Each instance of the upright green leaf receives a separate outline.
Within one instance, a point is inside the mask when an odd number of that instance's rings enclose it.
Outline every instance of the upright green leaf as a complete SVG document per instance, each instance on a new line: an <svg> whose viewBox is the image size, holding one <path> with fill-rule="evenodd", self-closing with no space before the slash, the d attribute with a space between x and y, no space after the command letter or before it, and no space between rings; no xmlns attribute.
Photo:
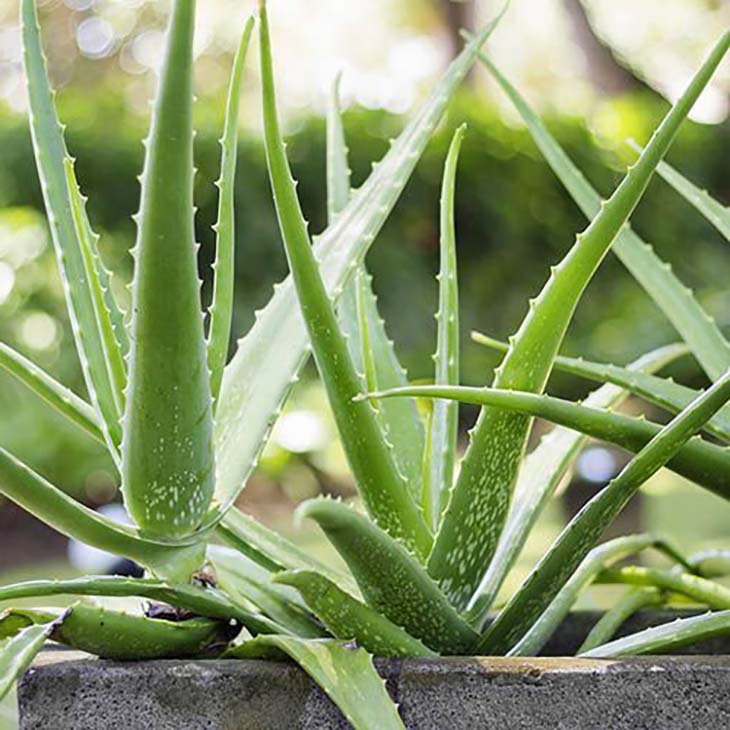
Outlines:
<svg viewBox="0 0 730 730"><path fill-rule="evenodd" d="M218 182L219 192L218 220L215 227L217 238L213 299L209 310L210 320L208 347L208 363L211 373L211 395L216 400L219 393L227 357L232 324L235 266L235 216L234 205L240 95L243 70L254 22L252 16L246 23L234 63L227 100L224 130L222 139L221 174Z"/></svg>
<svg viewBox="0 0 730 730"><path fill-rule="evenodd" d="M289 167L279 126L275 95L271 52L266 7L261 7L261 62L263 89L264 133L268 167L281 231L302 314L308 330L317 366L328 396L343 444L361 496L370 514L383 529L402 540L424 559L430 546L430 534L418 507L411 496L386 443L372 407L368 402L353 403L353 399L361 392L361 385L315 258Z"/></svg>
<svg viewBox="0 0 730 730"><path fill-rule="evenodd" d="M657 256L650 246L626 226L620 233L612 250L646 291L688 344L710 378L717 379L730 365L730 344L722 334L718 326L702 307L691 292L674 274L669 266ZM485 55L481 55L480 60L489 70L506 93L525 122L533 138L546 160L586 217L591 219L597 215L601 206L601 198L558 144L526 101Z"/></svg>
<svg viewBox="0 0 730 730"><path fill-rule="evenodd" d="M129 383L125 416L122 468L125 504L138 525L153 535L180 537L194 532L209 509L214 486L211 395L199 291L193 216L192 48L195 11L195 0L175 0L168 32L168 39L147 147L132 293L132 342L129 360Z"/></svg>
<svg viewBox="0 0 730 730"><path fill-rule="evenodd" d="M494 386L498 388L541 392L544 387L576 306L590 280L642 196L658 163L669 148L680 126L730 46L729 32L717 44L682 96L665 118L636 165L630 169L621 183L558 266L553 268L550 277L537 299L533 300L528 313L511 343L509 352L495 373ZM530 418L486 407L481 412L448 504L428 562L429 571L457 606L463 608L471 597L493 555L505 520L530 428Z"/></svg>
<svg viewBox="0 0 730 730"><path fill-rule="evenodd" d="M339 92L341 75L337 74L333 82L331 92L328 100L327 117L327 161L326 165L327 183L327 206L328 224L332 224L337 216L347 205L350 199L351 189L351 173L348 160L348 153L341 114Z"/></svg>
<svg viewBox="0 0 730 730"><path fill-rule="evenodd" d="M438 324L434 383L441 385L455 385L459 383L459 310L455 224L454 215L455 182L459 154L466 127L462 125L455 133L446 160L442 184L440 208L440 236L439 308L436 317ZM433 405L425 451L423 495L422 500L427 521L436 529L453 481L458 439L458 402L436 400Z"/></svg>
<svg viewBox="0 0 730 730"><path fill-rule="evenodd" d="M330 640L324 641L309 641L287 636L262 636L242 644L227 652L226 658L270 658L272 649L280 650L295 660L329 696L355 730L405 730L396 708L385 688L384 683L373 666L371 656L363 649L355 647L346 642Z"/></svg>
<svg viewBox="0 0 730 730"><path fill-rule="evenodd" d="M540 562L482 637L478 650L499 653L507 651L520 639L555 597L606 528L620 512L645 481L663 466L681 447L730 397L730 371L665 427L622 471L615 479L584 506L563 531Z"/></svg>
<svg viewBox="0 0 730 730"><path fill-rule="evenodd" d="M365 517L353 509L333 500L318 499L305 502L300 508L300 515L315 520L348 565L368 605L435 651L448 654L459 654L468 651L477 636L462 619L422 566L398 541L394 540Z"/></svg>

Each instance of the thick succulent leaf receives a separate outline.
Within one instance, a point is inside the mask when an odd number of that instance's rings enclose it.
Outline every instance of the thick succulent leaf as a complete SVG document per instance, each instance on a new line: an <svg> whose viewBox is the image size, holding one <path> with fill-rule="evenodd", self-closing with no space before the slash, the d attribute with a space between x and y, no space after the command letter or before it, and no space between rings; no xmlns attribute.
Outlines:
<svg viewBox="0 0 730 730"><path fill-rule="evenodd" d="M171 579L188 577L200 564L203 548L194 542L176 544L172 543L157 542L142 536L134 529L108 519L82 505L57 488L5 450L0 448L0 493L58 531L93 547L130 558L153 571L157 575Z"/></svg>
<svg viewBox="0 0 730 730"><path fill-rule="evenodd" d="M619 259L651 297L687 343L710 378L715 380L730 367L730 345L715 322L702 307L692 293L676 276L668 265L656 255L653 249L627 226L620 233L612 249ZM544 157L571 196L587 218L593 219L601 208L601 197L590 184L550 134L545 126L519 93L485 55L479 57L506 93L523 119Z"/></svg>
<svg viewBox="0 0 730 730"><path fill-rule="evenodd" d="M54 619L46 623L31 624L22 629L5 643L0 645L0 700L11 690L15 683L24 673L35 657L43 648L47 640L54 629L58 619Z"/></svg>
<svg viewBox="0 0 730 730"><path fill-rule="evenodd" d="M661 606L663 602L663 595L657 588L631 588L604 613L600 619L593 627L576 653L582 654L610 641L623 624L632 616L639 611L647 608Z"/></svg>
<svg viewBox="0 0 730 730"><path fill-rule="evenodd" d="M329 696L355 730L405 730L396 706L390 698L381 679L373 665L372 658L364 649L355 647L346 642L331 640L315 641L285 636L262 636L242 644L227 652L226 657L243 659L270 658L272 649L282 652L296 661Z"/></svg>
<svg viewBox="0 0 730 730"><path fill-rule="evenodd" d="M692 568L692 572L708 578L730 576L730 551L722 549L707 549L696 552L687 559Z"/></svg>
<svg viewBox="0 0 730 730"><path fill-rule="evenodd" d="M366 604L358 600L321 574L310 571L299 570L281 573L275 576L275 582L291 586L297 589L310 609L323 623L335 638L345 640L353 640L371 654L381 657L432 657L437 655L417 639L409 635L406 631Z"/></svg>
<svg viewBox="0 0 730 730"><path fill-rule="evenodd" d="M719 380L690 406L677 416L635 456L615 479L587 503L571 521L482 637L479 650L498 653L506 652L521 638L552 601L606 529L645 481L660 469L681 447L730 397L730 372Z"/></svg>
<svg viewBox="0 0 730 730"><path fill-rule="evenodd" d="M724 35L656 131L638 162L630 168L623 180L557 267L553 268L548 280L538 297L531 302L528 314L511 342L509 351L495 373L494 387L537 392L543 389L576 307L588 283L641 198L657 165L669 148L681 125L730 46L729 33ZM475 591L494 552L507 515L512 493L529 435L530 418L486 406L481 412L462 463L460 473L443 516L428 563L428 569L457 607L465 606Z"/></svg>
<svg viewBox="0 0 730 730"><path fill-rule="evenodd" d="M27 80L30 111L30 123L37 166L62 280L75 341L85 380L92 401L101 419L110 450L114 452L117 446L108 431L118 428L120 413L115 385L110 378L104 350L104 341L98 326L92 287L77 232L72 207L72 192L69 188L65 167L68 156L61 126L56 115L53 94L49 85L41 43L35 0L22 0L21 15L24 61Z"/></svg>
<svg viewBox="0 0 730 730"><path fill-rule="evenodd" d="M368 605L401 627L435 651L446 654L457 654L467 652L475 640L476 634L459 615L419 562L399 543L354 509L334 500L316 499L304 503L300 508L301 516L313 519L317 523L348 565Z"/></svg>
<svg viewBox="0 0 730 730"><path fill-rule="evenodd" d="M481 628L506 576L514 565L536 521L585 443L587 437L570 429L559 426L546 435L541 442L526 458L521 468L508 518L500 538L495 555L469 607L470 623ZM629 373L658 370L687 351L680 345L672 345L652 351L641 357L626 368ZM628 396L628 392L608 383L590 395L583 404L587 408L606 410L619 405Z"/></svg>
<svg viewBox="0 0 730 730"><path fill-rule="evenodd" d="M254 22L253 16L246 23L234 62L227 99L224 130L221 142L222 153L220 178L218 182L219 192L218 219L215 228L217 234L214 288L212 302L209 310L210 322L208 345L208 362L210 373L212 398L217 399L219 393L228 352L232 324L235 268L235 218L234 205L240 95L244 66Z"/></svg>
<svg viewBox="0 0 730 730"><path fill-rule="evenodd" d="M288 587L272 582L273 574L237 552L216 546L211 546L208 550L208 558L215 571L217 583L226 594L234 599L250 601L287 632L305 638L319 638L326 634L312 617L297 592Z"/></svg>
<svg viewBox="0 0 730 730"><path fill-rule="evenodd" d="M117 576L87 576L82 578L62 580L37 580L0 586L0 601L63 595L73 595L113 597L141 597L160 602L203 616L228 621L235 620L252 633L275 633L278 627L263 616L245 610L233 603L222 593L214 588L164 582L153 579L139 579Z"/></svg>
<svg viewBox="0 0 730 730"><path fill-rule="evenodd" d="M345 338L339 327L333 305L328 295L313 251L289 166L280 130L276 105L270 43L266 9L261 7L261 63L263 88L264 136L269 173L281 231L302 314L308 330L317 366L328 397L347 457L363 501L373 519L390 534L400 539L424 559L430 547L430 534L418 506L413 499L385 441L372 405L363 401L354 403L353 399L361 390L361 383L349 354Z"/></svg>
<svg viewBox="0 0 730 730"><path fill-rule="evenodd" d="M730 611L722 611L693 617L680 619L615 640L583 652L579 656L589 658L608 658L620 656L669 653L674 650L713 638L724 637L730 634Z"/></svg>
<svg viewBox="0 0 730 730"><path fill-rule="evenodd" d="M151 534L167 537L183 537L197 529L209 509L214 487L212 404L197 271L197 249L194 239L192 89L192 54L195 0L174 1L159 88L147 146L132 292L131 346L122 456L123 490L126 507L138 525Z"/></svg>
<svg viewBox="0 0 730 730"><path fill-rule="evenodd" d="M350 199L351 191L351 173L348 160L348 151L341 114L339 90L341 75L337 74L333 81L330 95L328 101L326 129L327 133L326 146L327 155L326 164L327 186L327 208L328 224L332 224L337 216L347 205Z"/></svg>
<svg viewBox="0 0 730 730"><path fill-rule="evenodd" d="M234 358L226 368L216 418L216 446L217 468L216 496L221 506L212 519L219 518L234 502L254 467L269 430L278 415L278 411L306 357L308 340L305 327L298 309L293 283L290 278L277 289L265 309L258 313L254 326L240 343ZM314 245L329 294L336 299L356 265L361 260L393 208L454 92L476 59L476 53L496 25L495 19L462 52L452 63L419 112L410 122L362 187Z"/></svg>
<svg viewBox="0 0 730 730"><path fill-rule="evenodd" d="M58 382L39 367L19 353L3 343L0 343L0 367L4 369L46 402L58 412L98 441L104 443L104 436L100 427L97 415L93 407L66 387Z"/></svg>
<svg viewBox="0 0 730 730"><path fill-rule="evenodd" d="M591 550L550 604L522 638L508 653L512 656L533 656L537 655L570 611L580 594L596 577L601 571L621 560L651 547L670 553L672 558L676 557L676 552L671 547L667 550L660 540L651 535L632 535L611 540Z"/></svg>
<svg viewBox="0 0 730 730"><path fill-rule="evenodd" d="M466 127L462 125L454 135L446 160L442 183L440 207L440 245L439 306L437 314L437 348L434 356L436 384L455 385L459 384L459 309L455 226L454 215L455 181L459 154ZM427 521L436 529L453 483L458 437L458 402L437 400L434 404L428 430L423 471L424 478L422 503Z"/></svg>
<svg viewBox="0 0 730 730"><path fill-rule="evenodd" d="M662 426L648 421L577 404L547 396L514 391L446 386L412 386L381 393L370 394L366 397L377 398L407 395L414 397L451 398L464 402L480 405L486 404L543 418L554 423L615 444L633 452L638 452L654 437L660 433ZM730 465L730 451L699 438L690 439L667 463L667 467L723 498L730 499L730 487L727 482L727 470Z"/></svg>

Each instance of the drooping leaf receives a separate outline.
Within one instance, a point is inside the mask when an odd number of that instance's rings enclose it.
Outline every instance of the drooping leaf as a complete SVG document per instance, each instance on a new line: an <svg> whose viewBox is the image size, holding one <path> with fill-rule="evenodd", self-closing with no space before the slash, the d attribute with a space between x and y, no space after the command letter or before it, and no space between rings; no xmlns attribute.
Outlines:
<svg viewBox="0 0 730 730"><path fill-rule="evenodd" d="M320 619L335 638L346 640L353 640L371 654L380 657L432 657L437 655L419 640L409 635L406 631L366 604L358 600L321 574L311 571L298 570L281 573L275 576L275 582L291 586L297 589L312 612Z"/></svg>
<svg viewBox="0 0 730 730"><path fill-rule="evenodd" d="M636 455L615 479L587 503L571 521L482 637L478 649L500 653L509 650L525 633L555 597L583 559L590 551L605 529L621 511L645 481L663 466L681 447L730 397L730 371L673 420Z"/></svg>
<svg viewBox="0 0 730 730"><path fill-rule="evenodd" d="M272 649L280 650L297 662L326 693L356 730L405 730L396 708L385 688L384 683L373 666L371 656L363 649L355 647L348 643L334 640L316 641L284 636L262 636L242 644L227 652L226 658L270 658Z"/></svg>
<svg viewBox="0 0 730 730"><path fill-rule="evenodd" d="M196 530L209 509L215 481L214 467L211 396L197 270L193 199L192 56L195 0L175 0L168 31L167 44L147 147L132 291L132 343L129 359L129 375L122 455L123 489L125 504L137 524L151 534L168 537L182 537Z"/></svg>
<svg viewBox="0 0 730 730"><path fill-rule="evenodd" d="M701 306L691 291L676 276L668 265L658 257L652 248L627 226L620 233L612 249L619 259L647 292L691 349L710 378L715 379L721 376L730 365L730 343L726 340L717 324ZM586 217L593 220L601 208L601 198L551 135L543 123L515 88L494 65L486 55L481 55L480 59L503 89L523 119L534 140L548 163Z"/></svg>
<svg viewBox="0 0 730 730"><path fill-rule="evenodd" d="M438 325L436 352L434 356L436 384L455 385L459 384L459 310L454 206L456 173L460 149L466 127L462 125L455 133L446 160L443 177L440 207L440 237L439 307L436 316ZM436 400L433 405L425 451L423 495L422 502L427 521L436 529L453 483L458 434L458 402Z"/></svg>
<svg viewBox="0 0 730 730"><path fill-rule="evenodd" d="M263 90L264 136L268 168L281 232L301 311L307 327L318 369L327 394L348 460L364 503L373 519L390 534L402 540L423 559L429 552L431 537L418 506L413 499L385 440L371 404L363 402L353 403L353 399L361 392L361 383L349 354L345 338L339 328L336 315L312 249L287 158L279 126L275 95L271 52L266 8L262 5L260 46Z"/></svg>
<svg viewBox="0 0 730 730"><path fill-rule="evenodd" d="M724 35L660 125L636 165L630 168L623 180L558 266L553 268L546 284L530 308L495 375L494 386L498 388L540 392L544 387L574 311L588 283L641 198L657 165L669 148L682 123L730 46L729 33ZM465 606L475 591L494 552L506 518L515 482L529 434L530 418L488 407L481 412L462 463L459 475L447 506L428 561L428 569L457 607Z"/></svg>
<svg viewBox="0 0 730 730"><path fill-rule="evenodd" d="M367 604L435 651L447 654L458 654L468 651L477 635L459 615L419 562L397 541L390 537L365 517L342 503L326 499L316 499L304 503L300 508L301 516L312 519L317 523L348 565Z"/></svg>
<svg viewBox="0 0 730 730"><path fill-rule="evenodd" d="M227 100L224 130L222 140L221 174L218 182L219 192L219 206L216 227L216 254L213 299L209 310L210 322L208 345L208 363L210 370L212 398L217 399L219 393L228 351L232 324L235 268L235 219L234 204L240 98L243 70L255 18L250 17L246 23L234 62Z"/></svg>

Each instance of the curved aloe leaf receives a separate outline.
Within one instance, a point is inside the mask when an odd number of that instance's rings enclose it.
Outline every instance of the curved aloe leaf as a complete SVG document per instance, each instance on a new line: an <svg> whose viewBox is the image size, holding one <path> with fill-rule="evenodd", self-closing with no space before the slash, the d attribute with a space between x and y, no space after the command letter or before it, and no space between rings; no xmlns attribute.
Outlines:
<svg viewBox="0 0 730 730"><path fill-rule="evenodd" d="M730 575L730 551L719 549L708 549L699 551L690 556L688 560L693 572L704 577L721 577Z"/></svg>
<svg viewBox="0 0 730 730"><path fill-rule="evenodd" d="M258 313L254 326L240 343L238 349L225 371L216 417L216 446L217 468L216 495L220 507L211 519L219 519L235 500L253 469L268 432L278 416L278 411L307 356L307 333L299 312L293 284L290 278L278 287L265 309ZM452 63L419 112L413 118L362 187L355 193L345 209L314 244L329 294L337 299L357 263L361 260L390 213L456 89L476 59L476 54L498 22L498 18L483 29L476 39L470 42Z"/></svg>
<svg viewBox="0 0 730 730"><path fill-rule="evenodd" d="M195 0L176 0L173 7L163 68L147 147L132 292L133 309L129 375L122 455L123 489L126 506L138 525L151 534L169 537L185 536L197 529L208 510L215 485L210 387L199 292L193 218L192 52Z"/></svg>
<svg viewBox="0 0 730 730"><path fill-rule="evenodd" d="M722 375L730 365L730 345L715 322L702 307L692 293L676 276L668 265L658 257L652 248L627 226L620 232L612 250L659 307L691 349L710 378L714 380ZM586 217L591 219L598 214L601 206L601 198L566 154L522 96L485 55L481 55L480 59L503 89L523 119L534 140L548 163Z"/></svg>
<svg viewBox="0 0 730 730"><path fill-rule="evenodd" d="M420 641L366 604L359 601L341 589L326 577L312 571L299 570L280 573L274 577L275 582L291 586L299 591L310 610L320 619L335 638L346 640L353 640L371 654L380 657L433 657L437 655Z"/></svg>
<svg viewBox="0 0 730 730"><path fill-rule="evenodd" d="M558 266L551 269L551 275L538 297L532 302L528 313L511 343L509 352L495 372L494 387L539 392L544 387L574 311L588 283L641 198L657 165L669 148L682 123L730 46L730 32L718 42L683 94L659 126L638 162L627 173L623 180ZM486 407L480 414L427 563L429 570L457 607L465 606L475 591L494 552L505 521L530 428L529 417Z"/></svg>
<svg viewBox="0 0 730 730"><path fill-rule="evenodd" d="M459 615L419 562L399 543L367 519L342 503L325 499L307 501L300 507L299 515L315 520L348 565L359 586L365 601L374 609L434 650L446 654L458 654L469 650L477 635Z"/></svg>
<svg viewBox="0 0 730 730"><path fill-rule="evenodd" d="M455 182L459 154L466 127L462 125L455 133L446 160L442 185L440 208L440 236L439 308L436 316L438 327L436 352L434 356L436 384L456 385L459 381L459 312L455 226L454 215ZM423 496L422 501L427 521L436 529L453 482L458 433L458 403L439 401L434 402L425 449Z"/></svg>
<svg viewBox="0 0 730 730"><path fill-rule="evenodd" d="M651 535L633 535L611 540L593 549L584 559L553 600L529 630L509 652L510 656L536 656L568 614L582 590L594 580L599 573L615 563L653 546L674 558L678 557L676 552Z"/></svg>
<svg viewBox="0 0 730 730"><path fill-rule="evenodd" d="M30 390L44 400L58 412L98 441L105 443L104 436L100 427L96 413L93 407L66 387L59 383L39 367L19 353L3 343L0 343L0 366L17 379Z"/></svg>
<svg viewBox="0 0 730 730"><path fill-rule="evenodd" d="M221 174L218 182L219 192L218 220L215 227L217 233L214 289L212 302L209 310L210 324L208 347L208 363L210 370L212 398L217 399L219 393L228 351L232 323L235 267L235 235L234 188L237 158L238 125L241 86L244 66L254 22L252 17L247 20L234 62L227 100L224 130L222 140Z"/></svg>
<svg viewBox="0 0 730 730"><path fill-rule="evenodd" d="M368 399L402 396L455 399L464 402L480 405L486 404L543 418L557 424L615 444L633 452L638 452L654 437L661 432L663 426L648 421L577 404L548 396L514 391L454 386L412 386L368 395ZM730 500L730 489L726 476L730 467L730 450L695 437L684 445L667 463L667 467L723 498Z"/></svg>
<svg viewBox="0 0 730 730"><path fill-rule="evenodd" d="M730 632L730 610L693 617L680 619L624 637L583 652L579 656L589 658L607 658L619 656L666 653L671 653L673 650L709 639L727 636Z"/></svg>
<svg viewBox="0 0 730 730"><path fill-rule="evenodd" d="M349 462L363 500L370 514L383 529L402 540L424 559L430 546L430 534L418 507L412 498L384 439L372 406L366 402L352 403L353 399L361 390L361 384L348 351L344 335L340 331L334 309L320 274L287 160L278 122L266 7L261 7L261 60L264 108L264 135L268 166L280 227L302 314L307 326L319 372L325 387Z"/></svg>
<svg viewBox="0 0 730 730"><path fill-rule="evenodd" d="M706 605L712 609L730 609L730 590L720 584L702 577L686 573L654 568L648 568L640 566L628 566L628 567L602 571L598 578L601 583L624 583L633 585L650 586L677 593L687 596L698 602Z"/></svg>
<svg viewBox="0 0 730 730"><path fill-rule="evenodd" d="M584 506L563 531L540 562L482 637L478 649L504 653L518 641L555 597L606 528L621 511L645 481L663 466L681 447L730 397L730 374L729 372L665 427L636 455L615 479Z"/></svg>
<svg viewBox="0 0 730 730"><path fill-rule="evenodd" d="M559 427L552 430L526 458L521 468L508 518L502 533L493 559L469 607L468 615L470 623L481 628L506 576L515 563L537 519L586 441L586 437L570 429ZM680 345L671 345L653 350L626 367L628 371L656 371L687 351ZM605 410L619 405L629 393L609 384L590 394L583 404L587 408Z"/></svg>
<svg viewBox="0 0 730 730"><path fill-rule="evenodd" d="M104 340L99 328L91 281L97 272L88 268L77 233L71 197L78 193L69 189L65 165L69 158L48 80L41 43L35 0L22 0L21 15L24 61L28 88L31 130L35 155L55 248L77 349L87 387L94 405L100 416L110 450L113 454L117 446L109 432L118 427L121 412L118 406L118 393L107 368Z"/></svg>
<svg viewBox="0 0 730 730"><path fill-rule="evenodd" d="M262 636L239 645L225 654L226 658L270 658L272 649L285 653L301 666L335 703L349 723L357 730L405 730L394 703L390 698L381 679L373 665L371 656L363 649L357 648L346 642L332 640L315 641L283 636Z"/></svg>

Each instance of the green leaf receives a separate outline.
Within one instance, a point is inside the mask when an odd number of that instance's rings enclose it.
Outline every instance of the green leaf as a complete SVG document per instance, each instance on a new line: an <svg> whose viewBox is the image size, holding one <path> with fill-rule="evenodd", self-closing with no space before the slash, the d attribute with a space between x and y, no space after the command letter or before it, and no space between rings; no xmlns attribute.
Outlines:
<svg viewBox="0 0 730 730"><path fill-rule="evenodd" d="M469 607L468 615L470 623L481 628L506 576L514 565L536 521L585 443L587 437L570 429L558 427L543 437L542 441L526 458L521 468L508 518L498 543L494 557ZM680 345L672 345L653 350L626 367L627 372L656 371L687 351ZM618 406L629 394L613 385L605 385L590 395L583 404L587 408L604 410Z"/></svg>
<svg viewBox="0 0 730 730"><path fill-rule="evenodd" d="M663 595L657 588L631 588L617 601L610 608L593 627L576 653L583 654L609 641L626 621L637 612L646 608L661 606L663 602Z"/></svg>
<svg viewBox="0 0 730 730"><path fill-rule="evenodd" d="M39 367L19 353L3 343L0 343L0 366L13 376L62 415L98 441L106 443L94 408L66 387L59 383Z"/></svg>
<svg viewBox="0 0 730 730"><path fill-rule="evenodd" d="M244 65L255 18L250 17L246 23L234 63L227 100L224 130L222 140L221 174L218 182L219 192L218 220L215 227L217 238L213 299L209 310L210 322L208 345L208 363L210 370L212 398L217 399L220 389L227 357L232 324L235 266L235 181L237 157L238 127L240 104L240 95Z"/></svg>
<svg viewBox="0 0 730 730"><path fill-rule="evenodd" d="M417 505L412 498L384 439L372 406L364 402L352 403L361 390L361 384L348 350L314 255L285 152L279 125L275 96L271 52L266 9L261 7L261 58L264 116L264 135L268 167L280 228L303 316L308 330L317 366L329 400L347 457L363 501L374 520L390 534L402 540L423 559L430 548L430 534Z"/></svg>
<svg viewBox="0 0 730 730"><path fill-rule="evenodd" d="M455 385L459 383L459 309L455 226L454 215L455 182L459 154L466 127L462 125L455 133L446 160L442 184L440 208L440 236L439 308L436 316L438 327L436 352L434 356L436 384ZM453 483L458 437L458 402L437 400L433 405L425 450L423 495L422 502L427 521L436 529Z"/></svg>
<svg viewBox="0 0 730 730"><path fill-rule="evenodd" d="M258 313L254 326L240 343L237 353L226 368L216 418L216 446L217 468L216 495L220 507L210 519L218 519L234 502L252 471L268 433L278 415L278 411L306 358L308 341L305 327L298 310L296 296L291 278L277 288L266 308ZM314 245L329 293L336 299L389 215L454 92L476 58L476 53L496 25L498 18L485 27L452 63L421 109L413 118L362 187Z"/></svg>
<svg viewBox="0 0 730 730"><path fill-rule="evenodd" d="M147 146L132 292L132 341L122 457L124 503L137 524L151 534L166 537L184 537L198 528L209 509L214 487L214 467L211 396L197 270L193 199L192 55L195 0L176 0L173 6L163 67Z"/></svg>
<svg viewBox="0 0 730 730"><path fill-rule="evenodd" d="M118 430L120 413L118 392L108 370L104 339L99 329L92 280L97 272L88 266L77 233L73 202L78 191L69 189L66 167L69 158L48 80L41 44L39 27L34 0L22 0L21 15L24 61L27 80L30 111L30 123L37 165L76 345L86 384L93 404L99 414L109 448L114 454L118 444L109 433ZM84 230L87 222L84 214Z"/></svg>
<svg viewBox="0 0 730 730"><path fill-rule="evenodd" d="M328 102L327 115L327 158L326 163L327 185L327 204L328 224L332 224L340 212L345 209L350 199L351 189L351 173L348 161L348 153L342 120L339 95L339 88L341 75L337 74L334 79Z"/></svg>
<svg viewBox="0 0 730 730"><path fill-rule="evenodd" d="M701 550L691 555L688 560L693 572L706 577L721 577L730 575L730 551L721 549L708 549Z"/></svg>
<svg viewBox="0 0 730 730"><path fill-rule="evenodd" d="M583 652L579 656L587 658L609 658L619 656L670 653L674 650L706 640L727 636L730 632L730 611L722 611L688 618L680 619L621 638Z"/></svg>
<svg viewBox="0 0 730 730"><path fill-rule="evenodd" d="M576 307L588 283L641 198L657 165L669 148L684 120L730 46L730 33L726 33L658 128L640 159L627 173L623 180L558 266L554 267L541 293L531 302L529 312L511 342L510 350L495 373L494 387L539 392L543 389ZM475 591L494 552L505 521L530 429L530 418L488 407L480 413L428 561L428 570L458 608L465 606Z"/></svg>
<svg viewBox="0 0 730 730"><path fill-rule="evenodd" d="M584 506L563 531L540 562L482 637L478 650L499 653L509 650L521 638L543 611L552 601L606 528L621 511L645 481L663 466L681 447L730 397L730 373L728 373L673 420L636 455L615 479Z"/></svg>
<svg viewBox="0 0 730 730"><path fill-rule="evenodd" d="M274 577L275 582L291 586L297 589L312 612L320 619L335 638L346 640L352 640L369 652L380 657L432 657L437 655L420 641L409 635L406 631L372 608L344 591L323 575L312 571L299 570L280 573Z"/></svg>
<svg viewBox="0 0 730 730"><path fill-rule="evenodd" d="M702 307L692 293L676 276L668 265L657 256L653 249L627 226L620 233L612 249L623 264L643 287L690 347L705 371L713 380L721 376L730 365L730 344L723 336L718 326ZM541 152L561 182L587 218L592 219L599 213L602 199L550 134L543 123L518 92L485 55L481 55L480 59L503 89L523 119Z"/></svg>
<svg viewBox="0 0 730 730"><path fill-rule="evenodd" d="M408 633L439 653L456 654L468 652L477 635L459 615L419 562L397 541L393 539L362 515L341 503L325 499L316 499L304 503L299 509L299 515L315 520L348 565L368 605L404 629Z"/></svg>
<svg viewBox="0 0 730 730"><path fill-rule="evenodd" d="M371 656L363 649L352 647L349 643L333 640L315 641L283 636L262 636L242 644L227 652L226 657L243 659L270 658L271 648L277 649L288 655L301 666L335 703L348 721L357 730L405 730L395 705L389 697L382 680L373 666Z"/></svg>

